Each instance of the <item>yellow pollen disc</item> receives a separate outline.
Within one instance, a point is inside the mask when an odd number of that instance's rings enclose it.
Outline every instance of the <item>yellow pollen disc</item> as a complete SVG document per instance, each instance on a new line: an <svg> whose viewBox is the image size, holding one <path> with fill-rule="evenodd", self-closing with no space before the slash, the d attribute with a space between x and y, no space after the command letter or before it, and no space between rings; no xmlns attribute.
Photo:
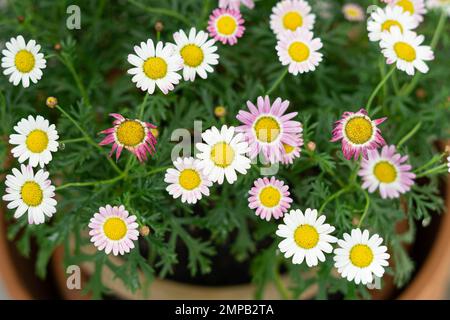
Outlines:
<svg viewBox="0 0 450 320"><path fill-rule="evenodd" d="M179 183L181 187L187 190L192 190L200 186L201 180L199 173L195 170L191 169L184 169L180 174L179 179Z"/></svg>
<svg viewBox="0 0 450 320"><path fill-rule="evenodd" d="M285 149L286 154L290 154L295 148L293 146L283 143L284 151Z"/></svg>
<svg viewBox="0 0 450 320"><path fill-rule="evenodd" d="M280 191L276 188L271 186L267 186L262 189L259 195L260 203L266 207L271 208L275 207L280 203L281 197L282 196Z"/></svg>
<svg viewBox="0 0 450 320"><path fill-rule="evenodd" d="M232 35L236 31L237 25L236 20L232 17L227 15L223 15L225 16L220 17L217 22L217 29L220 34L227 35L227 36Z"/></svg>
<svg viewBox="0 0 450 320"><path fill-rule="evenodd" d="M287 13L286 13L283 18L283 26L287 29L294 31L303 25L303 19L301 15L297 12L296 11L292 11Z"/></svg>
<svg viewBox="0 0 450 320"><path fill-rule="evenodd" d="M43 191L39 184L33 181L28 181L23 184L23 185L21 189L21 197L24 203L30 207L34 207L38 206L42 203L43 199Z"/></svg>
<svg viewBox="0 0 450 320"><path fill-rule="evenodd" d="M401 0L397 2L396 5L402 7L405 12L409 12L411 15L414 14L415 10L414 9L414 5L411 0Z"/></svg>
<svg viewBox="0 0 450 320"><path fill-rule="evenodd" d="M194 67L194 68L198 66L202 63L204 58L204 54L201 48L196 45L190 44L188 44L181 49L180 53L183 59L185 64L190 67Z"/></svg>
<svg viewBox="0 0 450 320"><path fill-rule="evenodd" d="M398 42L394 44L394 50L396 54L399 58L408 62L413 62L416 58L416 50L410 45L404 42Z"/></svg>
<svg viewBox="0 0 450 320"><path fill-rule="evenodd" d="M116 217L112 217L107 219L103 226L103 230L105 235L108 239L116 241L122 239L126 234L128 230L127 231L127 226L125 222L120 218Z"/></svg>
<svg viewBox="0 0 450 320"><path fill-rule="evenodd" d="M47 133L45 131L38 129L31 131L28 135L25 142L27 147L31 152L36 153L40 153L46 150L49 141Z"/></svg>
<svg viewBox="0 0 450 320"><path fill-rule="evenodd" d="M228 144L224 142L219 142L212 147L211 152L211 159L217 167L218 166L224 168L230 166L234 159L235 155L235 153L232 147Z"/></svg>
<svg viewBox="0 0 450 320"><path fill-rule="evenodd" d="M144 72L149 79L155 80L160 79L165 77L167 73L167 64L165 60L159 57L149 57L144 63L143 68Z"/></svg>
<svg viewBox="0 0 450 320"><path fill-rule="evenodd" d="M349 16L354 17L354 18L359 17L361 16L360 11L356 10L358 9L350 8L348 8L347 7L346 12Z"/></svg>
<svg viewBox="0 0 450 320"><path fill-rule="evenodd" d="M33 69L35 65L35 58L33 54L27 50L21 50L16 54L15 59L15 65L17 69L18 70L23 73L28 73L33 70Z"/></svg>
<svg viewBox="0 0 450 320"><path fill-rule="evenodd" d="M307 60L309 58L310 54L310 50L308 46L305 43L301 42L294 42L288 47L288 52L290 56L294 61L299 62L303 62Z"/></svg>
<svg viewBox="0 0 450 320"><path fill-rule="evenodd" d="M369 266L372 262L374 257L372 250L369 246L362 244L358 244L354 246L351 248L349 257L353 265L360 268L364 268Z"/></svg>
<svg viewBox="0 0 450 320"><path fill-rule="evenodd" d="M381 29L383 31L390 31L391 28L395 26L399 27L400 31L403 32L403 28L401 24L398 21L394 20L387 20L382 24Z"/></svg>
<svg viewBox="0 0 450 320"><path fill-rule="evenodd" d="M373 133L373 129L371 121L370 121L364 117L354 117L348 121L345 127L345 133L348 139L354 144L363 144L367 142L371 139Z"/></svg>
<svg viewBox="0 0 450 320"><path fill-rule="evenodd" d="M397 177L397 171L395 167L389 162L385 161L380 161L382 162L377 163L374 168L374 174L377 179L381 182L386 183L391 183L395 181Z"/></svg>
<svg viewBox="0 0 450 320"><path fill-rule="evenodd" d="M305 249L310 249L314 248L317 244L319 240L319 234L316 229L316 228L310 225L306 224L304 225L300 225L295 231L294 235L294 239L297 245L302 248Z"/></svg>
<svg viewBox="0 0 450 320"><path fill-rule="evenodd" d="M280 134L281 130L279 123L275 118L268 116L263 116L257 120L254 126L255 133L258 140L262 142L270 143L276 140Z"/></svg>
<svg viewBox="0 0 450 320"><path fill-rule="evenodd" d="M118 125L116 132L116 136L119 143L127 147L135 147L143 142L145 138L145 129L141 123L135 120L127 120Z"/></svg>

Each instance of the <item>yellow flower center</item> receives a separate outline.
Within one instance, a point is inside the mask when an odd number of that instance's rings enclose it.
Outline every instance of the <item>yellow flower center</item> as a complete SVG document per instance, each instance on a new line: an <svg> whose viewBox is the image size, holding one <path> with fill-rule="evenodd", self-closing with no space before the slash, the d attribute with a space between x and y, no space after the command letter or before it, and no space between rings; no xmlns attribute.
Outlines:
<svg viewBox="0 0 450 320"><path fill-rule="evenodd" d="M404 42L398 42L394 44L394 50L396 54L399 58L404 60L408 62L413 62L416 58L416 52L414 48L410 45Z"/></svg>
<svg viewBox="0 0 450 320"><path fill-rule="evenodd" d="M33 70L33 69L35 65L35 58L33 54L30 51L26 50L21 50L16 54L15 59L15 65L17 69L18 70L23 73L28 73Z"/></svg>
<svg viewBox="0 0 450 320"><path fill-rule="evenodd" d="M347 8L346 11L347 15L351 17L356 18L361 16L361 12L358 10L354 8Z"/></svg>
<svg viewBox="0 0 450 320"><path fill-rule="evenodd" d="M165 60L159 57L150 57L145 61L143 66L144 72L149 79L155 80L160 79L165 77L167 73L167 64Z"/></svg>
<svg viewBox="0 0 450 320"><path fill-rule="evenodd" d="M391 28L395 26L399 27L400 31L403 32L403 28L401 24L398 21L394 20L387 20L382 24L381 29L383 31L390 31Z"/></svg>
<svg viewBox="0 0 450 320"><path fill-rule="evenodd" d="M385 161L380 161L382 162L377 163L374 168L374 174L377 179L381 182L386 183L391 183L395 181L397 177L397 171L395 167L389 162Z"/></svg>
<svg viewBox="0 0 450 320"><path fill-rule="evenodd" d="M105 235L108 239L116 241L122 239L126 234L128 230L127 231L127 226L123 219L116 217L112 217L107 219L103 226L103 230Z"/></svg>
<svg viewBox="0 0 450 320"><path fill-rule="evenodd" d="M34 153L40 153L44 151L47 148L49 140L46 132L42 130L38 129L31 131L28 135L25 142L29 150Z"/></svg>
<svg viewBox="0 0 450 320"><path fill-rule="evenodd" d="M290 30L295 31L297 28L302 26L303 24L303 19L301 15L297 12L295 11L291 11L284 15L283 20L283 24L285 28Z"/></svg>
<svg viewBox="0 0 450 320"><path fill-rule="evenodd" d="M261 204L265 206L265 207L272 208L278 205L281 199L281 192L276 188L272 186L267 186L262 189L260 193L259 197Z"/></svg>
<svg viewBox="0 0 450 320"><path fill-rule="evenodd" d="M201 48L196 45L192 44L188 44L181 49L180 53L186 65L194 68L198 66L202 63L204 58L204 54Z"/></svg>
<svg viewBox="0 0 450 320"><path fill-rule="evenodd" d="M310 249L314 248L317 244L319 240L319 234L316 229L316 228L310 225L306 224L297 227L294 234L294 239L298 246L304 249Z"/></svg>
<svg viewBox="0 0 450 320"><path fill-rule="evenodd" d="M371 139L373 133L373 129L371 121L364 117L354 117L348 121L345 127L345 132L347 137L352 143L357 144L363 144L367 142Z"/></svg>
<svg viewBox="0 0 450 320"><path fill-rule="evenodd" d="M116 132L116 136L119 143L127 147L134 147L140 144L144 141L145 137L145 129L141 123L135 120L127 120L118 125Z"/></svg>
<svg viewBox="0 0 450 320"><path fill-rule="evenodd" d="M288 52L290 56L293 60L297 62L301 62L305 61L309 58L310 54L310 50L308 46L305 43L301 42L294 42L288 47Z"/></svg>
<svg viewBox="0 0 450 320"><path fill-rule="evenodd" d="M293 146L283 143L283 146L286 154L290 154L295 148Z"/></svg>
<svg viewBox="0 0 450 320"><path fill-rule="evenodd" d="M358 244L354 246L353 246L350 252L349 258L353 265L360 268L364 268L369 266L372 262L374 257L373 253L370 247L366 245L362 244Z"/></svg>
<svg viewBox="0 0 450 320"><path fill-rule="evenodd" d="M230 16L225 15L225 16L220 17L217 22L217 26L218 32L224 35L231 35L236 31L237 25L236 20Z"/></svg>
<svg viewBox="0 0 450 320"><path fill-rule="evenodd" d="M234 159L235 155L235 153L233 149L230 145L225 142L219 142L212 147L211 152L211 159L217 167L218 166L224 168L230 166Z"/></svg>
<svg viewBox="0 0 450 320"><path fill-rule="evenodd" d="M195 189L200 186L201 180L199 173L195 170L191 169L184 169L180 174L179 179L179 183L181 187L187 190L191 190Z"/></svg>
<svg viewBox="0 0 450 320"><path fill-rule="evenodd" d="M402 7L405 12L409 12L411 15L414 14L415 10L414 9L414 5L411 0L401 0L397 2L396 5Z"/></svg>
<svg viewBox="0 0 450 320"><path fill-rule="evenodd" d="M281 132L279 122L274 118L270 116L264 116L259 118L255 124L254 128L256 136L259 141L264 142L270 143L277 139Z"/></svg>
<svg viewBox="0 0 450 320"><path fill-rule="evenodd" d="M39 184L33 181L28 181L23 184L23 185L21 189L21 197L24 203L30 207L34 207L38 206L42 203L43 199L43 191Z"/></svg>

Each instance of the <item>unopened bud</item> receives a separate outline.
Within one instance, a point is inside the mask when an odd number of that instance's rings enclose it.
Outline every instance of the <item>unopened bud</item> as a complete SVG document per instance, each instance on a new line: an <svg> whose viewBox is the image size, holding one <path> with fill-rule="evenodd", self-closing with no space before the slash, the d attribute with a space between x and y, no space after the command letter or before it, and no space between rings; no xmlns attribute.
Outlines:
<svg viewBox="0 0 450 320"><path fill-rule="evenodd" d="M25 21L25 17L23 16L18 16L17 19L19 23L23 23Z"/></svg>
<svg viewBox="0 0 450 320"><path fill-rule="evenodd" d="M56 97L53 97L51 96L46 99L46 105L50 108L54 108L58 103L58 101Z"/></svg>
<svg viewBox="0 0 450 320"><path fill-rule="evenodd" d="M56 43L54 46L54 50L56 51L60 51L62 49L62 45L60 43Z"/></svg>
<svg viewBox="0 0 450 320"><path fill-rule="evenodd" d="M154 26L155 31L158 32L162 32L164 28L164 24L160 21L157 21Z"/></svg>
<svg viewBox="0 0 450 320"><path fill-rule="evenodd" d="M225 116L226 114L226 108L223 106L216 106L214 110L214 112L215 116L220 118Z"/></svg>
<svg viewBox="0 0 450 320"><path fill-rule="evenodd" d="M142 226L139 230L140 235L144 237L148 236L150 233L150 228L147 226Z"/></svg>
<svg viewBox="0 0 450 320"><path fill-rule="evenodd" d="M314 152L316 150L316 146L315 142L311 141L307 143L307 149L312 152Z"/></svg>
<svg viewBox="0 0 450 320"><path fill-rule="evenodd" d="M416 93L416 97L420 99L422 99L426 98L427 94L426 90L425 90L422 88L418 88L415 93Z"/></svg>

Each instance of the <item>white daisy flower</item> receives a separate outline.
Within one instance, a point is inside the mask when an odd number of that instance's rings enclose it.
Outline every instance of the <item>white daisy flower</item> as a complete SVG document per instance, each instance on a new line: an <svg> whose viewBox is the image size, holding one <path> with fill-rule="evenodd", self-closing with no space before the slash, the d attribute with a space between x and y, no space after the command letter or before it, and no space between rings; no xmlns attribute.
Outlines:
<svg viewBox="0 0 450 320"><path fill-rule="evenodd" d="M387 59L387 64L391 64L396 63L397 69L404 71L409 75L414 75L416 69L423 73L428 73L429 68L424 61L430 61L434 59L434 54L431 48L432 47L421 45L424 40L424 35L418 35L414 32L405 30L401 32L400 28L394 26L389 33L383 33L381 37L380 45L382 49L382 52Z"/></svg>
<svg viewBox="0 0 450 320"><path fill-rule="evenodd" d="M181 77L177 72L182 68L182 61L175 52L173 44L168 43L164 44L160 41L156 43L155 47L153 40L148 39L146 43L141 41L140 46L134 46L134 50L136 54L128 54L128 62L134 66L134 67L128 70L129 74L133 75L132 82L143 91L147 91L149 94L153 94L156 86L165 94L174 89L174 85L178 84Z"/></svg>
<svg viewBox="0 0 450 320"><path fill-rule="evenodd" d="M427 2L426 4L429 9L441 9L445 11L446 11L447 15L450 16L450 0L427 0Z"/></svg>
<svg viewBox="0 0 450 320"><path fill-rule="evenodd" d="M233 184L237 179L236 171L245 175L250 167L250 160L246 155L249 151L249 147L242 133L235 134L235 128L223 125L220 131L215 127L211 128L202 133L202 138L206 143L197 143L196 147L199 151L196 157L200 159L199 166L212 182L216 182L222 184L225 177L229 184Z"/></svg>
<svg viewBox="0 0 450 320"><path fill-rule="evenodd" d="M280 34L276 48L281 64L285 66L288 65L288 69L291 74L295 75L304 73L314 71L322 60L323 55L319 51L323 45L320 39L318 38L313 39L313 33L309 31L300 29L293 32L291 31L286 31Z"/></svg>
<svg viewBox="0 0 450 320"><path fill-rule="evenodd" d="M201 31L197 32L195 28L191 28L188 36L182 29L173 35L176 45L176 51L183 61L183 77L185 81L194 81L197 73L203 79L207 79L207 73L213 73L213 66L218 64L219 55L215 53L217 50L217 46L215 46L215 40L209 38L208 33Z"/></svg>
<svg viewBox="0 0 450 320"><path fill-rule="evenodd" d="M6 48L2 52L3 56L1 65L4 70L4 75L9 76L9 82L13 83L16 87L21 81L24 88L29 87L30 82L37 83L41 78L43 74L42 69L46 69L46 61L43 54L40 51L41 47L35 40L31 40L26 43L23 37L20 35L16 38L11 38L6 44Z"/></svg>
<svg viewBox="0 0 450 320"><path fill-rule="evenodd" d="M49 173L41 168L35 175L31 166L21 165L21 172L17 168L12 169L12 175L7 175L5 183L7 187L3 200L8 202L7 209L15 209L14 217L18 219L26 212L28 212L28 224L41 224L45 222L45 216L51 218L56 211L57 202L54 198L55 194L55 188L48 179Z"/></svg>
<svg viewBox="0 0 450 320"><path fill-rule="evenodd" d="M273 12L270 17L270 26L273 31L277 36L286 30L295 31L298 29L312 30L315 22L315 15L311 13L311 8L309 4L305 1L301 0L285 0L277 3L277 5L273 7L272 12Z"/></svg>
<svg viewBox="0 0 450 320"><path fill-rule="evenodd" d="M291 210L289 214L286 214L283 220L285 224L280 224L276 233L279 237L286 238L279 243L279 248L286 258L292 258L293 264L301 264L305 259L307 266L312 267L318 265L318 262L325 262L325 257L324 253L331 253L333 249L330 243L335 243L338 239L330 235L336 229L332 226L324 223L326 218L325 215L318 216L317 210L307 208L304 214L301 210Z"/></svg>
<svg viewBox="0 0 450 320"><path fill-rule="evenodd" d="M356 22L363 21L365 18L365 14L363 8L359 5L355 3L348 3L343 6L342 11L344 15L345 18L349 21L358 21Z"/></svg>
<svg viewBox="0 0 450 320"><path fill-rule="evenodd" d="M166 189L175 200L181 196L181 201L184 203L195 204L198 200L202 199L202 195L209 196L209 189L212 185L212 183L199 167L200 161L191 157L181 158L180 157L172 163L176 168L169 168L166 172L164 181L169 184Z"/></svg>
<svg viewBox="0 0 450 320"><path fill-rule="evenodd" d="M389 265L388 260L390 256L387 252L387 246L381 246L383 240L377 233L369 238L369 231L365 229L362 233L359 228L352 230L351 235L344 233L344 240L338 240L339 248L334 249L335 257L334 255L335 266L340 274L349 281L353 281L357 284L361 283L365 285L373 282L373 274L377 277L381 278L385 272L384 268Z"/></svg>
<svg viewBox="0 0 450 320"><path fill-rule="evenodd" d="M29 115L27 119L24 118L20 120L14 128L17 134L11 134L9 138L9 144L16 145L11 151L14 157L17 158L20 163L24 163L27 159L30 166L35 167L39 165L42 167L47 164L52 160L52 152L56 152L58 148L58 133L54 124L49 125L49 121L40 116L35 117Z"/></svg>
<svg viewBox="0 0 450 320"><path fill-rule="evenodd" d="M368 22L367 29L369 33L369 37L370 41L380 41L382 33L388 33L393 26L397 26L402 33L404 29L405 30L413 30L418 26L418 22L408 13L403 11L401 7L390 7L388 6L384 9L378 8L372 12L371 16Z"/></svg>
<svg viewBox="0 0 450 320"><path fill-rule="evenodd" d="M390 6L396 6L402 8L403 11L408 13L419 23L423 21L423 16L426 14L427 10L425 6L425 1L423 0L394 0L389 3Z"/></svg>

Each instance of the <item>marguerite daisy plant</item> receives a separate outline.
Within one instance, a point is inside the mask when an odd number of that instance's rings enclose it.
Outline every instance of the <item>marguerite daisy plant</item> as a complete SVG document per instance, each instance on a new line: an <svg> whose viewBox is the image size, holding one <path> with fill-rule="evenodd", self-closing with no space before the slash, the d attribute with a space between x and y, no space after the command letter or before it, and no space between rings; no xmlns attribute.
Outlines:
<svg viewBox="0 0 450 320"><path fill-rule="evenodd" d="M197 74L203 79L207 79L207 73L213 73L213 66L218 64L219 55L216 53L217 47L214 39L209 39L208 34L202 30L197 32L195 28L191 28L188 35L182 30L174 33L173 37L176 44L176 52L183 62L183 77L185 81L194 81Z"/></svg>
<svg viewBox="0 0 450 320"><path fill-rule="evenodd" d="M365 18L365 14L363 8L359 5L355 3L348 3L343 6L342 11L344 15L345 18L349 21L354 21L359 22L364 20Z"/></svg>
<svg viewBox="0 0 450 320"><path fill-rule="evenodd" d="M284 150L284 154L283 154L281 159L281 163L285 165L292 164L297 157L298 159L301 155L301 148L303 145L303 140L300 135L299 138L299 143L295 145L283 144Z"/></svg>
<svg viewBox="0 0 450 320"><path fill-rule="evenodd" d="M111 116L115 119L113 122L113 127L102 131L101 134L105 134L107 136L99 143L102 147L104 145L113 144L110 156L116 151L116 160L118 160L124 148L133 153L141 163L147 159L147 154L152 155L155 151L156 139L153 135L151 129L157 128L153 124L136 119L128 119L117 113L112 113Z"/></svg>
<svg viewBox="0 0 450 320"><path fill-rule="evenodd" d="M403 11L408 13L419 23L423 21L423 16L426 14L427 10L425 6L425 0L394 0L389 3L390 6L396 6L402 8Z"/></svg>
<svg viewBox="0 0 450 320"><path fill-rule="evenodd" d="M228 44L232 45L236 44L238 40L243 34L245 30L244 24L244 20L240 12L232 9L223 9L219 8L214 10L210 16L208 23L208 30L210 34L216 41L220 41L224 44Z"/></svg>
<svg viewBox="0 0 450 320"><path fill-rule="evenodd" d="M100 207L98 212L90 219L89 227L90 229L89 234L92 238L90 240L99 251L103 251L107 254L113 253L114 256L123 255L135 247L133 241L137 240L139 235L137 219L136 215L130 215L123 205L114 207L107 205L104 207Z"/></svg>
<svg viewBox="0 0 450 320"><path fill-rule="evenodd" d="M168 43L166 44L160 41L155 44L150 38L145 42L141 42L139 46L134 46L134 50L135 54L128 54L128 62L134 66L127 72L132 75L132 82L143 91L153 95L155 91L156 86L165 94L174 89L174 85L178 84L181 77L177 72L182 68L182 60L175 52L173 44Z"/></svg>
<svg viewBox="0 0 450 320"><path fill-rule="evenodd" d="M191 157L180 158L180 157L173 162L174 168L169 168L166 172L164 181L169 184L166 190L176 199L181 196L181 200L183 203L194 204L203 197L201 195L209 196L209 189L212 185L212 183L199 167L200 161Z"/></svg>
<svg viewBox="0 0 450 320"><path fill-rule="evenodd" d="M319 38L313 38L313 33L306 30L297 30L293 32L289 31L284 32L279 35L279 40L276 47L277 53L280 61L283 66L288 66L288 70L292 75L302 74L307 72L314 71L322 60L323 55L319 51L323 45Z"/></svg>
<svg viewBox="0 0 450 320"><path fill-rule="evenodd" d="M319 262L325 262L325 257L324 253L331 253L333 250L331 243L337 242L337 238L330 234L335 231L335 227L325 223L326 218L324 214L319 216L317 210L308 208L304 213L300 210L291 210L289 214L286 214L283 220L284 224L279 224L276 235L284 239L280 242L278 246L281 252L284 253L285 258L292 258L293 264L302 264L304 260L309 267L317 266Z"/></svg>
<svg viewBox="0 0 450 320"><path fill-rule="evenodd" d="M311 7L306 1L302 0L284 0L279 2L272 8L272 13L270 17L270 26L273 32L278 36L285 31L295 31L298 29L312 30L315 22L315 15L311 13Z"/></svg>
<svg viewBox="0 0 450 320"><path fill-rule="evenodd" d="M293 200L289 195L289 186L284 184L284 182L273 177L269 178L266 177L260 178L254 181L254 185L249 192L249 196L248 200L250 209L254 209L257 216L268 221L273 217L275 219L279 219L290 207Z"/></svg>
<svg viewBox="0 0 450 320"><path fill-rule="evenodd" d="M4 70L4 75L9 76L9 82L16 86L21 82L23 87L25 88L29 87L30 82L37 83L41 78L43 74L42 70L46 68L46 61L42 52L40 52L41 47L34 39L27 42L25 40L20 34L17 38L12 38L5 44L7 48L2 51L3 56L1 65Z"/></svg>
<svg viewBox="0 0 450 320"><path fill-rule="evenodd" d="M332 133L333 136L331 141L334 142L342 140L342 150L345 158L350 160L353 156L356 160L361 155L367 158L367 151L378 148L386 144L386 143L382 136L378 126L388 118L383 118L372 120L367 114L366 109L361 109L357 112L344 112L342 118L336 122L335 126Z"/></svg>
<svg viewBox="0 0 450 320"><path fill-rule="evenodd" d="M423 73L427 73L429 69L425 61L430 61L434 59L434 54L430 46L422 45L424 39L424 35L418 35L412 31L405 30L402 32L399 27L395 26L391 28L389 33L382 33L381 38L380 45L382 49L382 52L386 59L387 64L396 64L397 69L404 71L409 75L414 75L416 69Z"/></svg>
<svg viewBox="0 0 450 320"><path fill-rule="evenodd" d="M248 143L245 141L242 133L236 133L235 127L228 127L224 124L220 131L216 127L212 127L201 134L204 143L197 143L196 147L199 151L196 156L200 161L198 166L203 170L208 179L219 184L223 183L225 178L232 185L237 179L237 172L245 175L250 167L250 160L246 155L249 150Z"/></svg>
<svg viewBox="0 0 450 320"><path fill-rule="evenodd" d="M396 147L392 145L390 146L384 146L379 154L379 150L369 150L367 154L367 159L362 159L361 168L358 174L362 177L363 181L362 187L372 193L378 188L382 198L398 198L402 194L408 192L414 183L415 174L411 172L412 166L404 163L408 160L408 156L402 156L396 152Z"/></svg>
<svg viewBox="0 0 450 320"><path fill-rule="evenodd" d="M21 164L28 160L30 166L35 167L39 165L42 168L52 160L52 152L56 152L58 148L58 133L54 124L50 124L49 121L40 116L34 117L29 114L28 118L23 118L14 126L15 134L11 134L9 138L9 143L16 146L11 151L14 157L18 159Z"/></svg>
<svg viewBox="0 0 450 320"><path fill-rule="evenodd" d="M239 11L240 9L240 5L242 4L248 8L251 9L255 8L254 7L254 1L252 0L219 0L219 7L222 8L228 8Z"/></svg>
<svg viewBox="0 0 450 320"><path fill-rule="evenodd" d="M3 200L8 202L7 209L15 209L14 217L18 219L26 212L28 212L28 224L41 224L45 222L45 217L51 218L56 211L57 201L54 199L55 195L55 188L49 179L49 173L40 168L35 174L31 166L21 165L21 170L14 168L12 170L12 175L7 175L5 183L7 188Z"/></svg>
<svg viewBox="0 0 450 320"><path fill-rule="evenodd" d="M388 6L384 9L378 8L374 11L373 11L368 22L367 29L369 33L369 37L370 41L379 41L383 33L390 32L391 28L395 26L399 27L401 32L404 30L413 30L418 26L418 22L408 13L403 11L401 7L392 7Z"/></svg>
<svg viewBox="0 0 450 320"><path fill-rule="evenodd" d="M342 277L349 281L353 281L357 284L361 283L365 285L373 282L373 275L380 278L382 277L388 264L388 260L390 256L387 252L387 246L381 246L383 239L377 234L370 236L368 229L362 232L359 228L351 230L351 235L344 233L343 238L337 241L339 248L334 249L334 255L335 266Z"/></svg>

